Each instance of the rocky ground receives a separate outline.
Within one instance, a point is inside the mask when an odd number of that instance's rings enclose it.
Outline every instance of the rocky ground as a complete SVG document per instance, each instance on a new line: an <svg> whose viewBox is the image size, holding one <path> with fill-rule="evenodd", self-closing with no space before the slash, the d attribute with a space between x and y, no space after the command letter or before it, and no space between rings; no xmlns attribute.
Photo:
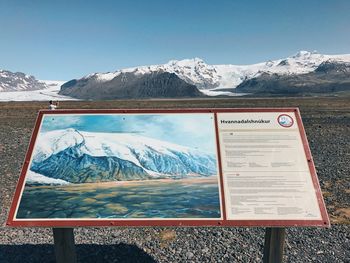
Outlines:
<svg viewBox="0 0 350 263"><path fill-rule="evenodd" d="M172 101L119 101L97 102L62 102L60 108L190 108L218 107L222 108L243 107L299 107L301 112L327 208L333 225L330 229L310 228L288 228L285 249L285 262L350 262L350 157L350 97L345 98L292 98L254 99L242 98ZM155 228L78 228L74 229L78 258L80 262L261 262L264 242L264 228ZM0 262L54 262L54 249L51 229L43 228L7 228L5 223L12 198L38 110L47 108L46 103L39 102L0 103L0 195L1 199L0 224Z"/></svg>

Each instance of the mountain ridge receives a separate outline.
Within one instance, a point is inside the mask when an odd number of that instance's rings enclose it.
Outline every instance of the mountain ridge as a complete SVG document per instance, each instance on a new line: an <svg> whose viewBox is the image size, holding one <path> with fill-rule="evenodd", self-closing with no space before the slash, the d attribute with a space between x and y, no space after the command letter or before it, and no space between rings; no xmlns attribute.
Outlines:
<svg viewBox="0 0 350 263"><path fill-rule="evenodd" d="M185 83L192 86L193 91L196 87L203 94L208 96L225 95L232 96L241 94L240 89L234 90L241 84L254 79L268 75L285 76L291 76L297 79L299 75L307 74L315 71L322 63L335 64L350 63L350 54L338 55L326 55L315 52L299 51L299 52L287 58L248 65L209 65L199 58L179 60L172 60L167 63L158 65L142 66L118 70L114 72L89 74L79 79L74 79L62 85L60 94L74 96L81 99L86 99L85 94L89 95L88 99L113 99L134 98L138 99L149 98L182 97L195 97L200 96L197 91L189 92L189 89L173 90L177 86L176 82L170 81L165 92L161 87L161 82L150 82L146 89L142 89L146 92L140 92L140 85L134 85L134 79L146 78L155 74L174 74ZM337 90L332 88L337 83L332 83L328 82L329 87L324 90ZM127 75L125 83L121 83L118 79L122 79ZM272 82L267 86L273 86L277 82ZM101 93L105 93L105 98L101 97ZM98 95L94 97L91 93L97 93ZM67 89L68 85L71 89L72 93ZM126 97L125 93L130 95ZM119 94L115 94L118 90Z"/></svg>
<svg viewBox="0 0 350 263"><path fill-rule="evenodd" d="M13 91L11 92L20 91L37 90L50 88L49 87L46 83L36 79L35 77L21 72L14 72L7 70L1 70L0 68L0 92Z"/></svg>
<svg viewBox="0 0 350 263"><path fill-rule="evenodd" d="M140 99L145 98L175 98L198 97L203 97L204 95L193 85L188 83L181 79L174 73L160 71L158 72L152 72L145 74L136 74L132 72L124 72L119 74L111 80L106 80L102 82L95 77L88 79L72 80L62 85L59 94L69 96L80 99L129 99L136 98Z"/></svg>
<svg viewBox="0 0 350 263"><path fill-rule="evenodd" d="M195 176L208 176L217 174L217 167L215 156L198 150L183 146L138 135L127 133L97 133L80 131L73 129L66 129L47 132L40 134L33 156L32 163L30 170L36 174L73 183L134 180L160 179L163 178L183 178ZM29 177L31 182L35 181L35 178Z"/></svg>
<svg viewBox="0 0 350 263"><path fill-rule="evenodd" d="M310 72L316 69L321 63L326 61L345 62L350 62L350 54L330 55L320 54L315 51L311 52L307 51L300 51L295 54L286 58L274 60L258 63L245 65L223 64L216 64L210 65L206 63L202 59L198 58L179 60L171 60L165 64L142 66L133 67L105 73L92 73L85 76L80 79L86 81L92 78L96 79L102 83L113 79L122 73L133 73L141 75L146 73L162 71L177 74L180 78L189 83L195 85L201 90L220 88L233 88L237 86L247 78L255 77L263 73L292 74L301 74Z"/></svg>
<svg viewBox="0 0 350 263"><path fill-rule="evenodd" d="M273 94L296 95L309 94L307 93L317 94L321 94L349 91L350 89L350 63L342 62L344 63L326 61L320 64L314 71L302 74L294 75L287 75L269 74L265 73L251 79L245 80L235 88L236 92L250 93L255 94Z"/></svg>

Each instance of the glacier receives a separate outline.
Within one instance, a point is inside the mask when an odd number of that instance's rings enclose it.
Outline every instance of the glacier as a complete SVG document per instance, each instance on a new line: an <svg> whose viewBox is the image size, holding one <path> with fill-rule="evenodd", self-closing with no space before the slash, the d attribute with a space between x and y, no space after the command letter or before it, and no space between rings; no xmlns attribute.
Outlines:
<svg viewBox="0 0 350 263"><path fill-rule="evenodd" d="M3 101L46 101L53 100L68 101L77 100L77 99L62 95L57 94L60 90L61 85L67 81L38 80L43 83L48 87L43 89L29 90L7 91L1 91L0 87L0 102Z"/></svg>
<svg viewBox="0 0 350 263"><path fill-rule="evenodd" d="M141 180L171 178L175 179L199 176L211 176L217 174L217 162L215 154L203 152L192 148L131 133L107 133L80 131L70 128L69 129L49 131L40 133L37 139L33 154L30 170L46 177L71 183L105 182L116 181Z"/></svg>
<svg viewBox="0 0 350 263"><path fill-rule="evenodd" d="M69 184L68 182L60 179L56 179L45 176L34 172L30 170L29 169L26 175L26 183L35 185L37 184L56 185L64 185Z"/></svg>

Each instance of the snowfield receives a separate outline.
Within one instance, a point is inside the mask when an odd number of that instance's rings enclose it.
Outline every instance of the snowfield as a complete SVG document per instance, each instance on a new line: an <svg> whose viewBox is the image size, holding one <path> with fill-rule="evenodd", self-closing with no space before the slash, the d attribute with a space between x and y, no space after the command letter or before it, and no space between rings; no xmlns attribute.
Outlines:
<svg viewBox="0 0 350 263"><path fill-rule="evenodd" d="M62 185L69 184L69 182L63 181L65 180L51 178L34 172L30 170L29 169L26 175L26 182L29 183L47 184L50 185Z"/></svg>
<svg viewBox="0 0 350 263"><path fill-rule="evenodd" d="M47 84L48 88L46 89L37 90L29 91L18 91L4 92L0 92L0 101L39 101L60 100L60 101L67 100L78 100L67 96L63 96L58 94L60 87L66 81L59 81L41 80L41 82L43 82Z"/></svg>

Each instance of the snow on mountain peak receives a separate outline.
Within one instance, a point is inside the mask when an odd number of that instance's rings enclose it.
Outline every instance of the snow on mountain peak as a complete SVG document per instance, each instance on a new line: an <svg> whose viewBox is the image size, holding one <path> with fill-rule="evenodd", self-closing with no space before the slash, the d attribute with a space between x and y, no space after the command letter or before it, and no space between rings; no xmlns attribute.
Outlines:
<svg viewBox="0 0 350 263"><path fill-rule="evenodd" d="M37 139L39 143L36 144L35 149L33 156L33 160L37 162L45 159L49 156L65 149L72 146L77 145L83 142L83 138L81 134L75 129L70 128L65 130L59 130L42 133L40 133Z"/></svg>
<svg viewBox="0 0 350 263"><path fill-rule="evenodd" d="M104 133L80 131L73 129L67 129L44 132L41 133L36 144L31 169L35 172L47 176L46 172L47 164L57 166L57 162L62 161L61 157L71 164L80 165L85 169L89 169L90 165L94 166L94 161L98 162L102 160L120 160L120 163L129 164L125 166L125 170L132 166L136 169L140 169L152 177L169 177L188 176L192 174L198 174L204 176L208 176L216 174L216 162L215 155L202 152L198 150L168 142L131 133ZM102 161L101 165L110 165Z"/></svg>
<svg viewBox="0 0 350 263"><path fill-rule="evenodd" d="M271 60L265 62L248 65L210 65L200 58L195 58L179 60L171 60L164 64L157 65L141 66L119 70L115 72L103 73L96 73L85 76L84 79L94 78L96 80L103 82L110 81L117 76L122 73L147 74L160 71L174 73L180 78L189 83L197 86L204 94L207 90L215 91L215 89L234 88L247 79L253 78L265 73L270 74L305 74L313 71L322 63L327 61L344 62L350 62L350 54L346 55L325 55L321 54L316 51L308 51L302 50L291 56L283 59Z"/></svg>
<svg viewBox="0 0 350 263"><path fill-rule="evenodd" d="M137 149L141 151L146 151L150 148L157 152L172 155L174 151L197 154L199 150L188 148L190 147L175 144L170 142L162 141L155 139L132 133L105 133L95 132L79 131L72 128L45 132L40 133L33 157L33 160L39 161L53 154L55 154L65 149L84 143L82 151L93 156L116 156L120 158L128 160L133 157L130 151L132 149ZM129 161L138 162L133 159Z"/></svg>
<svg viewBox="0 0 350 263"><path fill-rule="evenodd" d="M203 59L196 57L191 59L175 60L171 60L164 65L166 65L175 67L178 66L184 66L195 67L201 64L207 65Z"/></svg>
<svg viewBox="0 0 350 263"><path fill-rule="evenodd" d="M296 54L291 57L296 58L308 58L313 55L320 55L316 50L312 51L313 52L302 50L296 53Z"/></svg>
<svg viewBox="0 0 350 263"><path fill-rule="evenodd" d="M219 81L220 77L217 73L215 67L207 64L200 58L192 58L194 59L172 60L164 64L157 65L141 66L129 68L124 69L113 72L103 73L93 73L85 76L82 78L86 80L93 79L102 82L107 82L112 80L121 74L126 73L133 73L137 75L144 74L150 74L156 72L162 72L175 73L178 77L191 84L196 85L200 88L213 88L219 85Z"/></svg>
<svg viewBox="0 0 350 263"><path fill-rule="evenodd" d="M9 91L7 92L19 91L34 90L38 90L47 88L47 85L45 83L38 81L35 77L25 74L21 72L13 72L6 70L0 70L0 91L4 92Z"/></svg>

